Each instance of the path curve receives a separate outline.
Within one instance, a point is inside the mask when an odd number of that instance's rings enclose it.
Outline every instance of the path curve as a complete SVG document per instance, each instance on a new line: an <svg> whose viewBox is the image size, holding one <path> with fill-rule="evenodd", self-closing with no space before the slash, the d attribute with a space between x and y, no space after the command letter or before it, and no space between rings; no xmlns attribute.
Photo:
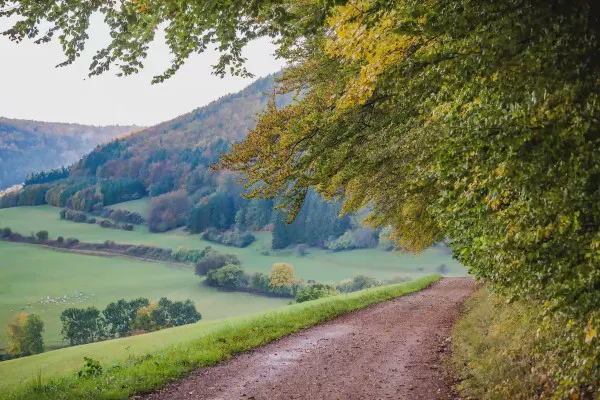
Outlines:
<svg viewBox="0 0 600 400"><path fill-rule="evenodd" d="M432 399L456 399L455 395L444 373L440 358L448 349L451 330L462 310L465 301L472 293L475 286L471 278L445 278L425 290L353 312L323 324L286 337L248 353L239 355L214 367L199 369L183 379L142 397L148 400L223 400L242 399L253 400L298 399Z"/></svg>

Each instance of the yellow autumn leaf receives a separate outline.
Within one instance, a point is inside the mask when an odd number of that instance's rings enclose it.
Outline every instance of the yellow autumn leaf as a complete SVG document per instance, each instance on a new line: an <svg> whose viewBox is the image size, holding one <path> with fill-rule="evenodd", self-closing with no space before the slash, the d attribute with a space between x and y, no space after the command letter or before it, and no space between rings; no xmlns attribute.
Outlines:
<svg viewBox="0 0 600 400"><path fill-rule="evenodd" d="M597 330L591 326L591 321L590 320L584 330L585 334L585 343L590 343L597 335Z"/></svg>

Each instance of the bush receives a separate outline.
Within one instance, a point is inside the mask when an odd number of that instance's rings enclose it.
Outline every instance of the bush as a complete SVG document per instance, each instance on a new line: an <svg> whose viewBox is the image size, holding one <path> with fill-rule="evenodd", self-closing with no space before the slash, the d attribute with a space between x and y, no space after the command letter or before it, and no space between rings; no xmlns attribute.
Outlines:
<svg viewBox="0 0 600 400"><path fill-rule="evenodd" d="M209 271L207 275L206 283L210 286L214 286L222 288L237 289L248 283L248 279L242 268L238 265L230 264L223 267Z"/></svg>
<svg viewBox="0 0 600 400"><path fill-rule="evenodd" d="M48 231L44 230L43 230L36 232L36 236L37 240L44 242L48 240L49 235Z"/></svg>
<svg viewBox="0 0 600 400"><path fill-rule="evenodd" d="M230 246L233 246L243 248L248 246L253 243L257 239L254 235L248 232L244 232L237 230L231 230L223 232L219 232L216 228L211 228L206 231L202 234L202 238L206 240Z"/></svg>
<svg viewBox="0 0 600 400"><path fill-rule="evenodd" d="M134 230L134 226L131 224L125 224L121 226L121 229L127 231L132 231Z"/></svg>
<svg viewBox="0 0 600 400"><path fill-rule="evenodd" d="M119 209L111 209L105 208L101 209L99 213L101 217L111 219L117 222L138 225L145 223L145 219L138 213L132 212L127 210Z"/></svg>
<svg viewBox="0 0 600 400"><path fill-rule="evenodd" d="M350 250L364 248L372 248L377 247L378 241L378 236L377 231L369 228L362 228L352 231L347 231L337 239L328 241L325 243L325 247L333 251L337 251Z"/></svg>
<svg viewBox="0 0 600 400"><path fill-rule="evenodd" d="M380 282L374 278L364 275L358 275L351 280L347 280L343 281L337 286L337 290L342 293L348 293L366 289L369 288L380 286L382 282Z"/></svg>
<svg viewBox="0 0 600 400"><path fill-rule="evenodd" d="M315 300L321 298L333 296L341 294L334 287L329 285L315 283L315 284L306 285L299 289L296 295L296 302L301 303L306 301Z"/></svg>
<svg viewBox="0 0 600 400"><path fill-rule="evenodd" d="M59 214L61 219L72 221L78 223L83 223L87 221L87 215L85 212L73 210L66 209L62 209Z"/></svg>
<svg viewBox="0 0 600 400"><path fill-rule="evenodd" d="M0 234L2 238L8 238L12 235L12 231L11 228L7 227L0 229Z"/></svg>
<svg viewBox="0 0 600 400"><path fill-rule="evenodd" d="M162 260L170 260L173 258L171 249L165 249L152 246L139 245L127 248L126 253L132 256L151 259Z"/></svg>
<svg viewBox="0 0 600 400"><path fill-rule="evenodd" d="M66 246L69 247L71 247L77 245L79 243L79 239L75 238L67 238L66 242Z"/></svg>
<svg viewBox="0 0 600 400"><path fill-rule="evenodd" d="M90 218L89 218L87 222L87 223L92 224L96 224L97 222L96 218L92 218L94 217Z"/></svg>
<svg viewBox="0 0 600 400"><path fill-rule="evenodd" d="M104 228L113 228L113 223L107 220L101 220L97 222L97 224Z"/></svg>
<svg viewBox="0 0 600 400"><path fill-rule="evenodd" d="M447 265L445 264L440 264L436 269L438 273L442 275L447 273L449 269Z"/></svg>
<svg viewBox="0 0 600 400"><path fill-rule="evenodd" d="M294 282L293 284L285 286L280 286L276 287L271 285L271 281L268 275L263 273L254 273L249 276L247 288L251 290L260 293L272 296L294 298L299 289L304 285L299 282Z"/></svg>
<svg viewBox="0 0 600 400"><path fill-rule="evenodd" d="M236 255L229 254L213 254L197 262L195 267L195 271L196 275L201 276L207 275L209 271L215 270L225 266L226 265L240 265L240 262Z"/></svg>
<svg viewBox="0 0 600 400"><path fill-rule="evenodd" d="M305 256L309 254L309 246L305 244L300 244L296 246L296 252L297 256L301 257Z"/></svg>
<svg viewBox="0 0 600 400"><path fill-rule="evenodd" d="M62 244L63 244L65 240L63 236L58 236L57 239L57 243Z"/></svg>

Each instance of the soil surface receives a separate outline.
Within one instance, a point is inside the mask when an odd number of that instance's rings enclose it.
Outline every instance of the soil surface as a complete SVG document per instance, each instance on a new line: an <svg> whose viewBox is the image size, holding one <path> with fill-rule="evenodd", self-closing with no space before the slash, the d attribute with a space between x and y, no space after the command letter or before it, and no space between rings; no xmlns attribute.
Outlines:
<svg viewBox="0 0 600 400"><path fill-rule="evenodd" d="M458 399L450 380L445 374L441 358L449 350L451 329L461 313L465 301L476 288L471 278L446 278L422 291L363 309L286 337L248 353L239 355L216 366L197 370L182 380L141 398L154 400L189 399L245 399L249 400L294 399Z"/></svg>

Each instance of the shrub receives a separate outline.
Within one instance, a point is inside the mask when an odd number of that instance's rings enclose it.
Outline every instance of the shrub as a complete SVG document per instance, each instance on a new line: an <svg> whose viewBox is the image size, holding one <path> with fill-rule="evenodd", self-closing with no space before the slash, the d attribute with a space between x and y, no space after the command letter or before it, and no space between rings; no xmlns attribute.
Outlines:
<svg viewBox="0 0 600 400"><path fill-rule="evenodd" d="M125 224L121 226L121 229L127 231L132 231L134 230L134 226L131 224Z"/></svg>
<svg viewBox="0 0 600 400"><path fill-rule="evenodd" d="M196 263L195 270L196 275L203 276L207 275L209 271L218 269L227 265L240 265L240 262L236 255L230 254L214 254L200 260Z"/></svg>
<svg viewBox="0 0 600 400"><path fill-rule="evenodd" d="M65 240L63 236L58 236L57 239L57 243L62 244L66 241Z"/></svg>
<svg viewBox="0 0 600 400"><path fill-rule="evenodd" d="M240 266L233 264L229 264L220 268L209 271L207 275L206 283L210 286L232 289L237 289L248 283L248 279Z"/></svg>
<svg viewBox="0 0 600 400"><path fill-rule="evenodd" d="M100 220L99 222L98 220L98 225L99 225L104 228L111 228L113 227L113 223L107 220Z"/></svg>
<svg viewBox="0 0 600 400"><path fill-rule="evenodd" d="M36 236L37 240L44 242L48 240L49 235L48 231L44 230L43 230L36 232Z"/></svg>
<svg viewBox="0 0 600 400"><path fill-rule="evenodd" d="M253 243L257 239L254 235L248 232L244 232L237 230L231 230L223 232L219 232L217 229L212 228L202 233L202 238L206 240L230 246L233 246L243 248L248 246Z"/></svg>
<svg viewBox="0 0 600 400"><path fill-rule="evenodd" d="M378 236L375 230L368 228L362 228L352 231L346 231L343 235L336 239L325 242L325 247L333 251L339 251L363 248L373 248L377 246L378 240Z"/></svg>
<svg viewBox="0 0 600 400"><path fill-rule="evenodd" d="M273 296L282 297L295 297L297 292L304 285L299 282L294 282L293 284L285 286L277 286L277 287L270 285L271 281L268 275L263 273L252 273L248 279L248 289L260 293Z"/></svg>
<svg viewBox="0 0 600 400"><path fill-rule="evenodd" d="M382 284L374 278L364 275L358 275L352 279L343 281L337 286L337 290L338 290L342 293L348 293L379 286Z"/></svg>
<svg viewBox="0 0 600 400"><path fill-rule="evenodd" d="M101 209L99 213L101 217L111 219L117 222L138 225L145 223L145 219L138 213L132 212L127 210L119 209L111 209L105 208Z"/></svg>
<svg viewBox="0 0 600 400"><path fill-rule="evenodd" d="M257 292L264 293L268 293L270 288L270 280L269 276L263 273L252 273L249 277L248 287L253 290Z"/></svg>
<svg viewBox="0 0 600 400"><path fill-rule="evenodd" d="M92 224L96 224L97 222L96 218L92 218L94 217L90 218L89 218L87 222L87 223Z"/></svg>
<svg viewBox="0 0 600 400"><path fill-rule="evenodd" d="M297 256L301 257L305 256L309 254L309 246L305 244L300 244L296 246L296 252Z"/></svg>
<svg viewBox="0 0 600 400"><path fill-rule="evenodd" d="M447 265L445 264L440 264L436 269L438 273L442 275L447 273L449 269Z"/></svg>
<svg viewBox="0 0 600 400"><path fill-rule="evenodd" d="M338 238L334 240L328 241L325 243L325 247L333 251L351 250L356 248L356 242L352 231L346 231L343 235Z"/></svg>
<svg viewBox="0 0 600 400"><path fill-rule="evenodd" d="M2 238L8 238L12 235L12 231L11 228L7 227L0 229L0 234Z"/></svg>
<svg viewBox="0 0 600 400"><path fill-rule="evenodd" d="M295 272L291 264L285 263L275 263L272 267L270 274L270 286L276 287L283 286L287 286L292 285L295 281Z"/></svg>
<svg viewBox="0 0 600 400"><path fill-rule="evenodd" d="M81 369L77 371L76 376L79 378L88 378L101 375L103 371L103 369L99 361L84 356L84 365Z"/></svg>
<svg viewBox="0 0 600 400"><path fill-rule="evenodd" d="M61 219L69 220L78 223L83 223L87 221L87 215L85 212L73 210L65 209L60 211L60 215Z"/></svg>
<svg viewBox="0 0 600 400"><path fill-rule="evenodd" d="M67 247L71 247L77 245L79 243L79 239L75 238L67 238L66 241L66 245Z"/></svg>
<svg viewBox="0 0 600 400"><path fill-rule="evenodd" d="M340 292L333 287L329 285L321 284L315 283L317 284L306 285L299 289L296 295L296 302L300 303L303 302L317 299L327 297L338 295Z"/></svg>

